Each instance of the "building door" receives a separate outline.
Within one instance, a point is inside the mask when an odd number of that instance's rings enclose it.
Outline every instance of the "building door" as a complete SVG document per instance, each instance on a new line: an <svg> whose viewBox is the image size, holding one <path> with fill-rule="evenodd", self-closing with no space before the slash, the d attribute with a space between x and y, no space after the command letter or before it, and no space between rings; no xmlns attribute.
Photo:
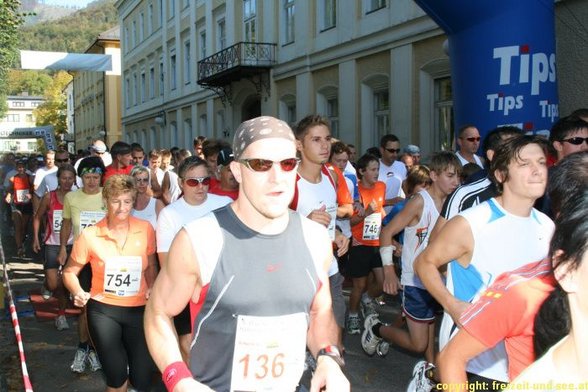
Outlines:
<svg viewBox="0 0 588 392"><path fill-rule="evenodd" d="M244 121L257 117L261 116L261 101L259 97L248 97L245 101L242 107L242 111L241 120Z"/></svg>

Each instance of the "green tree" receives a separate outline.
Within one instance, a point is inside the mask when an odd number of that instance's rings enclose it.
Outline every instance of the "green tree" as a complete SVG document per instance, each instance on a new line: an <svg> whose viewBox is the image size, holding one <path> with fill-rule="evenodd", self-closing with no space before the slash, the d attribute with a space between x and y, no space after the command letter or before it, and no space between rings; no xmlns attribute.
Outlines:
<svg viewBox="0 0 588 392"><path fill-rule="evenodd" d="M52 125L54 127L55 135L62 135L67 132L67 97L63 90L72 79L71 75L65 71L59 71L54 75L51 84L46 88L44 97L46 101L35 109L34 114L36 118L36 126Z"/></svg>
<svg viewBox="0 0 588 392"><path fill-rule="evenodd" d="M9 70L8 85L8 95L17 95L23 92L27 92L30 96L43 96L47 87L52 83L52 77L47 73L42 71L28 70L19 70L14 69Z"/></svg>
<svg viewBox="0 0 588 392"><path fill-rule="evenodd" d="M18 28L24 23L24 15L19 12L20 0L0 0L0 117L5 116L7 108L6 101L8 83L7 85L8 70L14 66L17 56L17 47L19 40Z"/></svg>

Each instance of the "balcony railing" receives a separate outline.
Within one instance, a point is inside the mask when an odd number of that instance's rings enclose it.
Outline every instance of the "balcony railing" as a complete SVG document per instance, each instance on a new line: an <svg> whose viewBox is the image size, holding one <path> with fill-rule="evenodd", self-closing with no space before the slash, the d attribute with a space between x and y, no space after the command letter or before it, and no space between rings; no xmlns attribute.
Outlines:
<svg viewBox="0 0 588 392"><path fill-rule="evenodd" d="M240 42L198 62L198 83L205 86L214 85L220 85L260 71L265 68L269 68L276 63L276 44L268 43Z"/></svg>

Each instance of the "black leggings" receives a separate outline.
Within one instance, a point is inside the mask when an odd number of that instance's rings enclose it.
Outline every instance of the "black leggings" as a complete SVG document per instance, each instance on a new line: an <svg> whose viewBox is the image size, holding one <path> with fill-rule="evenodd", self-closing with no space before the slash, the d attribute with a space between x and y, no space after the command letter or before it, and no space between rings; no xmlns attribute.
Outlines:
<svg viewBox="0 0 588 392"><path fill-rule="evenodd" d="M134 307L124 307L105 304L91 299L88 303L87 310L89 332L101 363L106 379L107 386L113 388L120 388L128 378L133 386L140 391L145 391L149 389L151 382L151 376L154 369L154 363L148 350L144 334L143 323L144 306ZM129 369L127 374L127 364Z"/></svg>

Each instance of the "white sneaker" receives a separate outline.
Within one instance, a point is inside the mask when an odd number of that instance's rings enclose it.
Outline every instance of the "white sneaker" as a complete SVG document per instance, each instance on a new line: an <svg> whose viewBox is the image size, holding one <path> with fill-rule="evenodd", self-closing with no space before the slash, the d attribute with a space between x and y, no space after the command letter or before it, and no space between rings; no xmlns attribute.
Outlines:
<svg viewBox="0 0 588 392"><path fill-rule="evenodd" d="M361 330L360 328L361 326L361 321L359 317L360 316L349 316L348 315L346 328L349 335L355 335L360 334Z"/></svg>
<svg viewBox="0 0 588 392"><path fill-rule="evenodd" d="M389 349L389 343L384 340L384 339L377 336L373 333L373 326L381 322L380 321L377 314L370 314L364 323L364 331L361 338L361 342L363 350L366 354L371 356L376 353L382 357L388 353Z"/></svg>
<svg viewBox="0 0 588 392"><path fill-rule="evenodd" d="M60 331L64 330L69 329L69 325L65 316L66 315L59 315L55 320L55 325L57 330Z"/></svg>
<svg viewBox="0 0 588 392"><path fill-rule="evenodd" d="M434 365L424 360L418 362L415 366L413 370L413 376L407 388L407 392L430 392L435 386L434 381L430 379L428 375L435 367Z"/></svg>
<svg viewBox="0 0 588 392"><path fill-rule="evenodd" d="M370 315L374 314L377 314L377 304L375 300L370 298L369 302L364 302L363 299L360 303L360 309L362 317L365 321Z"/></svg>
<svg viewBox="0 0 588 392"><path fill-rule="evenodd" d="M90 365L91 371L95 372L98 370L102 369L102 367L97 354L93 349L90 349L89 354L88 352L87 360Z"/></svg>
<svg viewBox="0 0 588 392"><path fill-rule="evenodd" d="M87 356L88 358L88 351L80 348L78 348L74 357L74 359L70 367L71 371L77 373L82 373L85 371Z"/></svg>
<svg viewBox="0 0 588 392"><path fill-rule="evenodd" d="M52 296L52 292L48 290L48 289L43 286L41 294L44 300L49 300Z"/></svg>

